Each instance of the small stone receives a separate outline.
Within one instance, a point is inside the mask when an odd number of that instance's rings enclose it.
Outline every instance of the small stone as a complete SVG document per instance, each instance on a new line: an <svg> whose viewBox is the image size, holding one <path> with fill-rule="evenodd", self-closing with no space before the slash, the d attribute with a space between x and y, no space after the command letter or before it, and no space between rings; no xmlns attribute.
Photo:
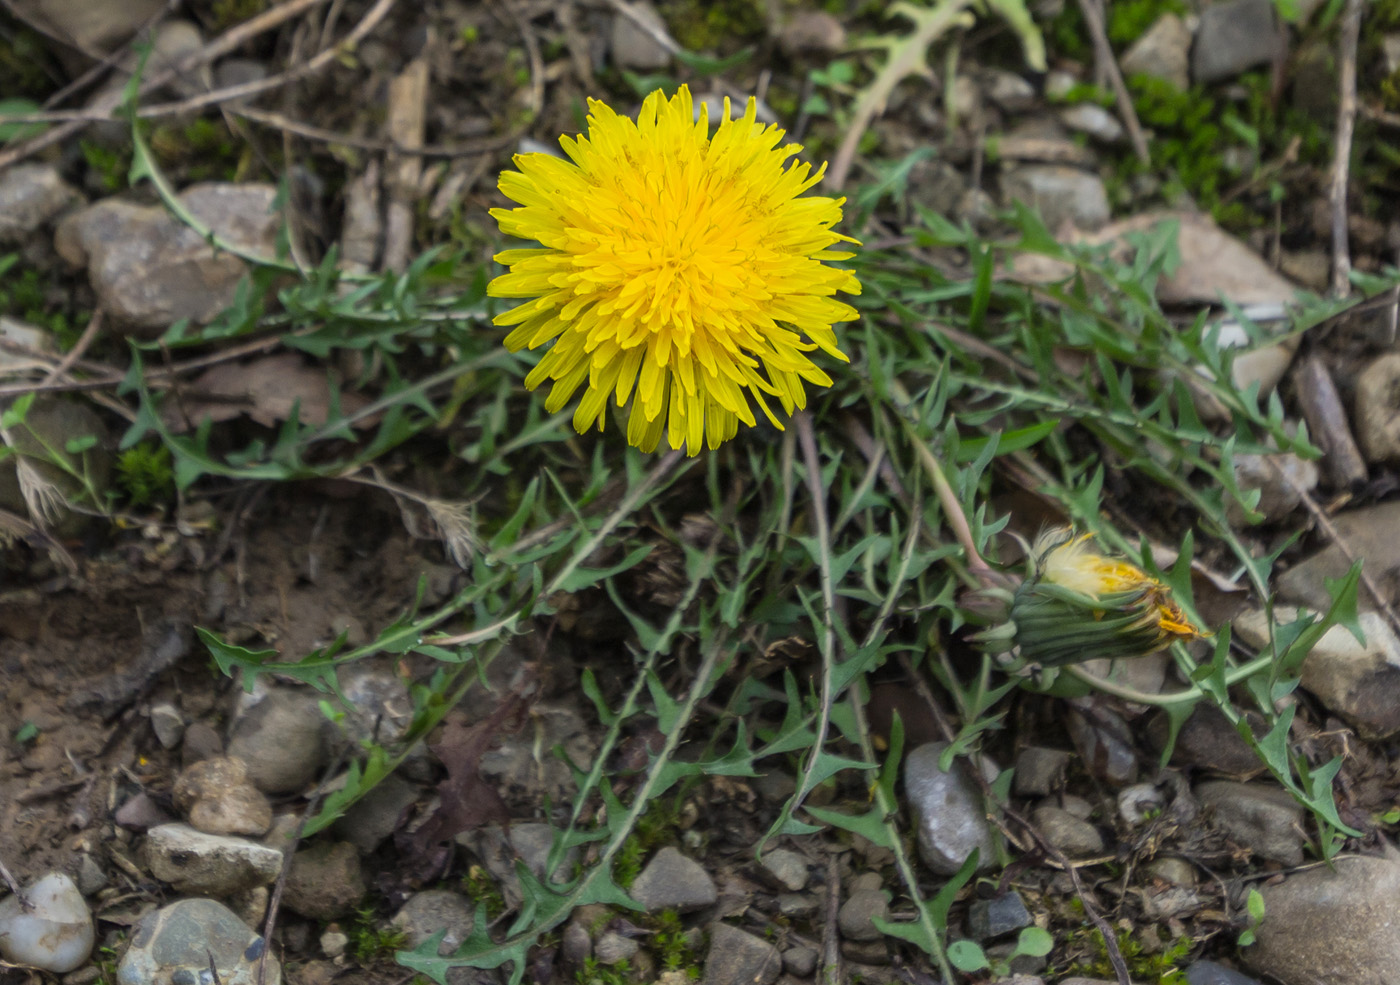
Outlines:
<svg viewBox="0 0 1400 985"><path fill-rule="evenodd" d="M1199 702L1180 729L1172 756L1173 763L1195 766L1220 773L1245 775L1260 771L1263 767L1256 755L1218 708L1206 702ZM1170 727L1165 711L1149 721L1148 736L1157 748L1164 748ZM1245 716L1259 735L1268 730L1258 713L1247 712Z"/></svg>
<svg viewBox="0 0 1400 985"><path fill-rule="evenodd" d="M1071 858L1082 858L1098 855L1104 851L1103 838L1096 827L1060 808L1052 806L1041 806L1034 811L1032 820L1049 843Z"/></svg>
<svg viewBox="0 0 1400 985"><path fill-rule="evenodd" d="M196 721L186 726L182 746L182 763L186 768L199 761L223 754L223 742L216 730L206 722Z"/></svg>
<svg viewBox="0 0 1400 985"><path fill-rule="evenodd" d="M264 923L270 899L268 886L260 885L239 891L228 896L227 901L230 908L242 921L250 926L260 926Z"/></svg>
<svg viewBox="0 0 1400 985"><path fill-rule="evenodd" d="M325 766L329 755L325 740L326 721L315 698L309 694L281 689L270 690L238 718L228 745L228 755L240 757L247 766L249 779L259 789L268 794L286 794L298 792L314 781Z"/></svg>
<svg viewBox="0 0 1400 985"><path fill-rule="evenodd" d="M798 893L806 887L809 877L808 867L806 858L797 852L786 849L775 849L765 854L760 863L760 874L776 888Z"/></svg>
<svg viewBox="0 0 1400 985"><path fill-rule="evenodd" d="M143 792L130 797L114 814L113 819L121 827L131 831L142 832L175 820L167 813L147 794Z"/></svg>
<svg viewBox="0 0 1400 985"><path fill-rule="evenodd" d="M1355 426L1358 443L1369 461L1373 463L1386 463L1400 460L1400 354L1388 353L1375 358L1357 377L1355 399Z"/></svg>
<svg viewBox="0 0 1400 985"><path fill-rule="evenodd" d="M1021 796L1047 796L1063 783L1064 775L1073 755L1070 751L1036 746L1031 746L1020 751L1016 757L1013 784L1014 793Z"/></svg>
<svg viewBox="0 0 1400 985"><path fill-rule="evenodd" d="M669 846L659 850L633 882L630 895L649 912L673 908L680 912L697 910L714 904L717 899L717 890L713 880L703 867L674 848Z"/></svg>
<svg viewBox="0 0 1400 985"><path fill-rule="evenodd" d="M586 929L579 924L571 922L565 927L561 944L561 958L566 966L575 969L582 967L584 963L592 954L592 941Z"/></svg>
<svg viewBox="0 0 1400 985"><path fill-rule="evenodd" d="M1262 978L1289 983L1325 982L1329 985L1382 985L1392 979L1390 970L1400 966L1400 923L1395 919L1394 902L1400 895L1400 865L1393 856L1336 859L1331 867L1320 866L1290 876L1278 885L1261 885L1266 915L1256 931L1256 944L1240 950L1246 962Z"/></svg>
<svg viewBox="0 0 1400 985"><path fill-rule="evenodd" d="M284 902L289 909L312 919L326 920L344 916L352 912L367 892L358 854L353 845L346 842L318 843L294 854L286 883Z"/></svg>
<svg viewBox="0 0 1400 985"><path fill-rule="evenodd" d="M1197 785L1194 792L1202 805L1214 808L1214 821L1231 839L1256 854L1290 867L1302 864L1305 835L1302 827L1304 811L1287 791L1276 787L1227 781L1209 781Z"/></svg>
<svg viewBox="0 0 1400 985"><path fill-rule="evenodd" d="M510 845L518 859L542 882L561 882L567 879L579 859L578 847L565 850L552 874L546 875L548 859L554 845L554 829L548 824L540 822L524 822L511 825L509 839Z"/></svg>
<svg viewBox="0 0 1400 985"><path fill-rule="evenodd" d="M882 940L859 941L851 940L843 940L840 948L842 956L849 962L870 966L885 966L891 964L891 959L888 945Z"/></svg>
<svg viewBox="0 0 1400 985"><path fill-rule="evenodd" d="M718 921L710 926L710 943L704 970L704 985L773 985L782 970L782 958L777 949L767 941Z"/></svg>
<svg viewBox="0 0 1400 985"><path fill-rule="evenodd" d="M1398 601L1395 585L1400 585L1400 540L1394 533L1400 526L1400 501L1391 501L1338 514L1332 518L1336 533L1336 543L1310 556L1277 577L1277 584L1281 597L1323 613L1331 606L1326 581L1343 577L1353 562L1338 544L1348 544L1357 558L1364 559L1365 569L1376 582L1392 604ZM1358 599L1361 609L1371 608L1367 593L1361 592Z"/></svg>
<svg viewBox="0 0 1400 985"><path fill-rule="evenodd" d="M800 919L808 917L816 913L821 908L821 901L812 893L779 893L776 899L779 913L790 919Z"/></svg>
<svg viewBox="0 0 1400 985"><path fill-rule="evenodd" d="M282 865L282 853L241 838L203 833L185 824L171 823L152 828L147 832L146 849L150 870L155 877L171 884L178 892L214 896L223 896L252 886L269 884L276 879Z"/></svg>
<svg viewBox="0 0 1400 985"><path fill-rule="evenodd" d="M1019 202L1038 210L1047 227L1053 232L1066 222L1083 231L1093 231L1105 225L1111 216L1103 181L1098 175L1069 166L1052 164L1034 164L1015 167L1003 173L1001 181L1002 198L1007 202Z"/></svg>
<svg viewBox="0 0 1400 985"><path fill-rule="evenodd" d="M213 980L211 962L221 985L257 985L259 965L266 950L265 941L225 906L211 899L184 899L147 914L138 924L130 944L117 969L117 985L153 985L158 982L173 985L202 985ZM275 953L267 953L265 985L281 985L281 967Z"/></svg>
<svg viewBox="0 0 1400 985"><path fill-rule="evenodd" d="M802 946L795 946L782 952L782 961L784 970L791 975L801 978L809 977L815 972L818 956L817 952L810 948Z"/></svg>
<svg viewBox="0 0 1400 985"><path fill-rule="evenodd" d="M1117 117L1101 106L1091 103L1079 103L1063 108L1058 114L1061 121L1072 130L1085 133L1092 138L1101 142L1111 144L1120 142L1124 137L1124 129Z"/></svg>
<svg viewBox="0 0 1400 985"><path fill-rule="evenodd" d="M480 759L480 772L483 778L499 783L507 800L537 802L547 797L556 804L571 800L577 788L571 764L585 770L591 762L597 745L592 729L583 716L575 700L538 701L531 710L535 727L504 735ZM541 761L537 757L537 748L552 749L556 747L563 748L565 758L550 756Z"/></svg>
<svg viewBox="0 0 1400 985"><path fill-rule="evenodd" d="M1206 960L1199 960L1186 967L1185 974L1187 985L1261 985L1257 980L1212 961Z"/></svg>
<svg viewBox="0 0 1400 985"><path fill-rule="evenodd" d="M1156 858L1147 864L1145 872L1153 878L1174 886L1189 888L1194 886L1196 882L1195 870L1191 863L1184 858L1169 856Z"/></svg>
<svg viewBox="0 0 1400 985"><path fill-rule="evenodd" d="M269 77L269 68L262 62L245 58L229 58L221 61L215 66L213 76L214 86L220 89L257 82ZM247 100L237 100L237 102L244 102Z"/></svg>
<svg viewBox="0 0 1400 985"><path fill-rule="evenodd" d="M838 925L844 939L858 941L866 941L880 939L884 933L872 922L877 918L883 920L888 918L889 906L889 894L882 890L861 890L854 893L840 908L838 915Z"/></svg>
<svg viewBox="0 0 1400 985"><path fill-rule="evenodd" d="M607 931L600 936L594 946L594 956L598 963L609 966L614 965L621 961L631 960L639 950L639 946L635 940L612 931Z"/></svg>
<svg viewBox="0 0 1400 985"><path fill-rule="evenodd" d="M183 317L202 326L233 304L239 283L248 270L244 261L226 252L216 252L197 231L172 217L163 206L145 206L121 199L105 199L63 218L55 231L55 248L68 262L85 267L100 304L117 326L139 337L155 338ZM233 184L210 182L191 186L179 194L180 203L224 241L257 255L275 256L281 215L272 207L278 190L269 184Z"/></svg>
<svg viewBox="0 0 1400 985"><path fill-rule="evenodd" d="M395 772L386 777L361 799L350 807L331 829L336 836L351 843L363 854L370 854L397 829L403 812L417 801L421 790Z"/></svg>
<svg viewBox="0 0 1400 985"><path fill-rule="evenodd" d="M474 907L463 895L448 890L434 889L418 892L409 898L391 921L391 925L405 933L408 949L416 948L438 931L447 931L437 951L440 956L451 954L470 936L474 926Z"/></svg>
<svg viewBox="0 0 1400 985"><path fill-rule="evenodd" d="M987 98L1008 113L1026 112L1037 104L1037 94L1034 86L1020 75L1005 70L991 70L986 73L984 88Z"/></svg>
<svg viewBox="0 0 1400 985"><path fill-rule="evenodd" d="M939 760L948 743L936 742L920 746L907 755L903 768L904 781L921 858L936 874L954 875L974 849L979 852L978 870L988 869L995 864L995 850L981 793L963 760L955 758L948 772L939 769Z"/></svg>
<svg viewBox="0 0 1400 985"><path fill-rule="evenodd" d="M86 962L95 943L95 930L90 912L82 894L69 876L61 873L51 873L39 879L24 890L23 897L12 895L0 901L0 954L8 961L60 974L72 971Z"/></svg>
<svg viewBox="0 0 1400 985"><path fill-rule="evenodd" d="M61 980L63 985L92 985L103 977L102 968L95 964L90 964L66 975Z"/></svg>
<svg viewBox="0 0 1400 985"><path fill-rule="evenodd" d="M1117 806L1120 819L1130 827L1135 827L1160 815L1165 806L1165 799L1155 785L1144 783L1130 785L1119 792L1117 799Z"/></svg>
<svg viewBox="0 0 1400 985"><path fill-rule="evenodd" d="M1143 75L1165 80L1184 93L1189 87L1189 55L1192 43L1192 32L1180 17L1171 12L1160 16L1137 41L1132 44L1119 63L1124 76Z"/></svg>
<svg viewBox="0 0 1400 985"><path fill-rule="evenodd" d="M845 49L847 44L847 31L837 18L828 12L820 10L801 9L792 12L779 27L776 36L777 44L789 57L816 54L836 54Z"/></svg>
<svg viewBox="0 0 1400 985"><path fill-rule="evenodd" d="M1303 663L1300 674L1302 686L1312 693L1330 710L1352 724L1364 740L1383 740L1400 733L1400 640L1381 614L1367 611L1359 614L1358 621L1366 642L1362 644L1343 626L1333 626L1317 641ZM1264 612L1253 610L1237 616L1233 625L1238 637L1250 645L1261 649L1269 645L1268 621ZM1274 609L1275 619L1286 624L1297 618L1298 611L1280 605Z"/></svg>
<svg viewBox="0 0 1400 985"><path fill-rule="evenodd" d="M22 243L25 239L66 209L80 202L81 197L77 190L66 183L52 165L37 163L21 163L0 171L0 243Z"/></svg>
<svg viewBox="0 0 1400 985"><path fill-rule="evenodd" d="M398 742L405 735L412 718L413 704L405 681L396 674L381 668L363 667L343 674L340 690L351 707L342 724L344 739L356 744L369 740L385 744ZM337 631L345 628L349 615L343 615L337 619ZM361 627L357 633L363 641L365 631ZM348 646L358 645L350 638Z"/></svg>
<svg viewBox="0 0 1400 985"><path fill-rule="evenodd" d="M1253 67L1272 63L1278 55L1285 40L1278 27L1275 8L1271 0L1226 0L1203 9L1191 54L1191 70L1193 81L1200 84L1209 84L1231 78Z"/></svg>
<svg viewBox="0 0 1400 985"><path fill-rule="evenodd" d="M1329 289L1331 274L1331 257L1323 250L1301 250L1299 251L1282 251L1280 255L1280 270L1286 276L1311 290L1322 293Z"/></svg>
<svg viewBox="0 0 1400 985"><path fill-rule="evenodd" d="M1260 490L1260 499L1254 510L1262 514L1266 523L1278 522L1287 518L1296 510L1301 501L1301 493L1311 492L1319 482L1319 471L1315 462L1301 459L1291 454L1263 455L1248 453L1234 455L1233 461L1237 486L1244 492ZM1231 497L1227 497L1226 514L1234 525L1244 525L1246 518L1243 508Z"/></svg>
<svg viewBox="0 0 1400 985"><path fill-rule="evenodd" d="M185 723L182 715L174 705L167 702L151 706L149 715L153 731L162 748L169 750L175 748L181 741L184 735Z"/></svg>
<svg viewBox="0 0 1400 985"><path fill-rule="evenodd" d="M773 804L782 804L792 797L796 789L796 780L789 774L779 771L775 771L755 777L751 782L753 789L763 798Z"/></svg>
<svg viewBox="0 0 1400 985"><path fill-rule="evenodd" d="M72 401L40 395L28 408L24 416L24 426L7 427L5 440L14 453L0 463L0 506L22 516L29 516L29 507L17 475L16 456L23 456L28 467L45 483L53 485L62 501L52 505L56 515L47 525L52 533L65 537L77 536L88 522L88 515L69 508L69 503L86 508L93 507L87 485L77 476L85 476L99 497L103 497L109 484L112 462L110 437L101 418L90 408ZM77 453L67 450L68 443L83 438L95 439L91 446ZM63 466L52 460L54 456L62 460Z"/></svg>
<svg viewBox="0 0 1400 985"><path fill-rule="evenodd" d="M609 48L613 62L618 68L653 70L666 68L671 62L671 49L661 43L648 31L623 14L617 13L613 19ZM665 23L660 14L650 0L641 0L630 5L631 9L644 21L663 37L669 38Z"/></svg>
<svg viewBox="0 0 1400 985"><path fill-rule="evenodd" d="M850 879L846 887L848 894L869 890L880 890L884 888L885 884L884 878L877 872L872 871L859 874Z"/></svg>
<svg viewBox="0 0 1400 985"><path fill-rule="evenodd" d="M186 814L191 826L210 834L264 835L272 824L271 805L265 796L247 780L247 767L239 757L216 757L201 761L183 771L174 786L172 797L175 806Z"/></svg>
<svg viewBox="0 0 1400 985"><path fill-rule="evenodd" d="M85 853L80 857L77 885L80 892L84 897L90 896L105 888L109 881L107 873L93 858L90 854Z"/></svg>
<svg viewBox="0 0 1400 985"><path fill-rule="evenodd" d="M1094 776L1113 787L1121 787L1133 782L1137 776L1138 763L1129 728L1120 716L1102 707L1096 707L1091 717L1072 707L1065 716L1068 730L1082 761Z"/></svg>
<svg viewBox="0 0 1400 985"><path fill-rule="evenodd" d="M968 930L971 937L980 942L991 941L1029 926L1033 923L1032 917L1018 893L1013 890L992 898L973 902L968 911Z"/></svg>
<svg viewBox="0 0 1400 985"><path fill-rule="evenodd" d="M331 924L322 934L319 940L321 949L327 958L335 959L344 954L349 944L349 937L335 924Z"/></svg>

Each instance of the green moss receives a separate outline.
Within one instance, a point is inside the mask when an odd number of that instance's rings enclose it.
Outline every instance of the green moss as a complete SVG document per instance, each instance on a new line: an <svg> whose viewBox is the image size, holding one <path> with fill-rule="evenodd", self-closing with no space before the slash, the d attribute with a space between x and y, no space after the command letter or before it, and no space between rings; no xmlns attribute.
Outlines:
<svg viewBox="0 0 1400 985"><path fill-rule="evenodd" d="M173 496L175 488L170 449L161 443L143 442L123 451L119 456L116 463L117 484L132 506L140 506L159 500L167 500Z"/></svg>
<svg viewBox="0 0 1400 985"><path fill-rule="evenodd" d="M80 334L79 326L88 322L91 313L73 308L55 308L50 293L51 283L47 276L33 269L16 267L18 256L11 254L0 258L0 313L45 329L53 334L60 348L66 350L75 344ZM71 305L71 299L66 291L53 294L66 299Z"/></svg>
<svg viewBox="0 0 1400 985"><path fill-rule="evenodd" d="M710 51L739 46L744 41L761 38L766 30L762 4L757 0L670 0L660 5L660 11L676 41L689 52Z"/></svg>
<svg viewBox="0 0 1400 985"><path fill-rule="evenodd" d="M407 948L408 941L406 933L399 928L378 926L374 908L361 908L357 913L347 932L350 953L362 966L392 958L395 951Z"/></svg>
<svg viewBox="0 0 1400 985"><path fill-rule="evenodd" d="M217 33L235 25L246 21L264 12L268 5L268 0L213 0L210 17L213 23L213 31Z"/></svg>
<svg viewBox="0 0 1400 985"><path fill-rule="evenodd" d="M166 124L155 126L149 137L151 148L167 167L178 170L185 181L233 180L237 173L241 155L241 146L222 120L210 118L198 118L185 125Z"/></svg>
<svg viewBox="0 0 1400 985"><path fill-rule="evenodd" d="M12 24L0 36L0 92L6 97L24 97L43 98L53 87L53 83L44 67L49 61L48 50L40 36L27 28Z"/></svg>
<svg viewBox="0 0 1400 985"><path fill-rule="evenodd" d="M1118 0L1109 6L1106 28L1110 41L1116 45L1128 45L1140 38L1162 15L1170 13L1182 16L1190 12L1189 5L1183 0Z"/></svg>
<svg viewBox="0 0 1400 985"><path fill-rule="evenodd" d="M495 881L485 869L478 865L472 865L462 879L462 888L466 896L475 904L484 904L488 918L493 920L506 911L506 903Z"/></svg>
<svg viewBox="0 0 1400 985"><path fill-rule="evenodd" d="M1127 929L1118 931L1117 943L1133 981L1152 982L1161 985L1186 985L1186 977L1180 966L1186 962L1196 943L1188 936L1183 935L1160 949L1149 953L1137 936ZM1065 972L1069 976L1112 979L1115 975L1102 934L1094 927L1070 933L1065 946L1072 952L1085 946L1092 948L1094 957L1074 964Z"/></svg>

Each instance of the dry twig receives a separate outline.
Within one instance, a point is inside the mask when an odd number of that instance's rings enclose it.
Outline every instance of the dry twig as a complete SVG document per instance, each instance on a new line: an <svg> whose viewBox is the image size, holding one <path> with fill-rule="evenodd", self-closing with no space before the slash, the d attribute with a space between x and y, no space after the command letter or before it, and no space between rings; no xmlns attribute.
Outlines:
<svg viewBox="0 0 1400 985"><path fill-rule="evenodd" d="M141 94L152 92L197 68L208 64L239 47L256 36L276 27L327 0L288 0L234 27L196 51L192 52L171 68L142 81L139 88ZM47 147L60 143L80 131L94 119L110 119L113 111L120 106L124 93L116 90L95 102L92 113L84 112L80 118L71 117L64 123L12 147L0 151L0 170L28 157Z"/></svg>
<svg viewBox="0 0 1400 985"><path fill-rule="evenodd" d="M1078 0L1081 11L1090 31L1094 44L1097 62L1105 72L1114 91L1116 104L1137 157L1143 164L1150 164L1150 156L1145 137L1119 67L1108 40L1100 9L1094 0Z"/></svg>
<svg viewBox="0 0 1400 985"><path fill-rule="evenodd" d="M1345 410L1333 379L1322 360L1316 355L1305 358L1295 376L1295 382L1299 403L1310 433L1322 451L1322 462L1332 484L1338 488L1345 489L1365 481L1368 475L1368 469L1354 439Z"/></svg>
<svg viewBox="0 0 1400 985"><path fill-rule="evenodd" d="M1338 296L1349 294L1351 265L1348 237L1348 198L1347 189L1357 104L1357 56L1363 0L1348 0L1343 19L1339 48L1339 105L1329 192L1333 248L1332 291Z"/></svg>

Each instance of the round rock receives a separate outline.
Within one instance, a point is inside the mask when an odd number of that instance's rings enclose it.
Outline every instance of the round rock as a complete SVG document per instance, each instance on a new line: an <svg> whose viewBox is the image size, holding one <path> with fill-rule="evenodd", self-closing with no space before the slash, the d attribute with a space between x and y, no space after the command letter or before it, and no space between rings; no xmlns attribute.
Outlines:
<svg viewBox="0 0 1400 985"><path fill-rule="evenodd" d="M0 171L0 243L22 243L24 239L67 208L81 201L79 193L64 181L52 165L36 163L22 163Z"/></svg>
<svg viewBox="0 0 1400 985"><path fill-rule="evenodd" d="M228 747L228 755L240 757L247 764L249 779L260 790L269 794L286 794L300 791L315 780L327 761L328 753L325 741L325 720L314 697L308 694L284 690L271 690L237 720Z"/></svg>
<svg viewBox="0 0 1400 985"><path fill-rule="evenodd" d="M777 980L782 968L782 958L777 948L765 940L723 923L716 923L710 926L710 943L704 971L704 985L770 985Z"/></svg>
<svg viewBox="0 0 1400 985"><path fill-rule="evenodd" d="M88 958L96 938L91 915L79 889L67 874L53 873L43 877L24 891L24 901L13 895L0 902L0 953L9 961L57 973L65 973L80 967Z"/></svg>
<svg viewBox="0 0 1400 985"><path fill-rule="evenodd" d="M220 985L256 985L258 964L266 948L263 939L220 903L207 899L185 899L147 914L140 922L117 971L117 985L214 985L211 959ZM274 954L267 954L265 985L280 985L281 965Z"/></svg>
<svg viewBox="0 0 1400 985"><path fill-rule="evenodd" d="M474 908L465 897L449 890L436 889L418 892L408 899L390 923L405 934L409 948L416 948L439 931L446 931L438 949L439 955L447 955L455 951L472 932L474 925Z"/></svg>
<svg viewBox="0 0 1400 985"><path fill-rule="evenodd" d="M1337 860L1332 869L1321 867L1294 874L1278 885L1261 887L1266 915L1256 931L1256 944L1241 950L1246 961L1260 976L1288 983L1326 982L1330 985L1381 985L1394 980L1394 969L1400 966L1400 922L1395 919L1395 901L1400 895L1400 863L1393 858L1365 857Z"/></svg>
<svg viewBox="0 0 1400 985"><path fill-rule="evenodd" d="M210 834L264 835L272 824L272 810L268 799L248 781L246 764L240 757L215 757L198 762L184 770L175 783L172 796L175 806L186 814L191 826Z"/></svg>
<svg viewBox="0 0 1400 985"><path fill-rule="evenodd" d="M358 853L354 846L346 842L331 843L323 842L296 853L293 858L286 883L285 902L288 908L304 916L321 920L329 920L349 914L367 893Z"/></svg>
<svg viewBox="0 0 1400 985"><path fill-rule="evenodd" d="M838 926L843 937L848 940L859 941L879 940L884 934L873 922L874 918L887 919L889 909L889 896L885 891L868 889L855 892L841 907L838 914Z"/></svg>
<svg viewBox="0 0 1400 985"><path fill-rule="evenodd" d="M920 855L929 868L941 875L954 875L973 850L979 851L978 870L990 868L995 862L994 844L987 820L981 792L963 761L955 759L946 773L939 768L939 759L947 744L942 741L919 746L907 756L903 769L905 786L917 836Z"/></svg>

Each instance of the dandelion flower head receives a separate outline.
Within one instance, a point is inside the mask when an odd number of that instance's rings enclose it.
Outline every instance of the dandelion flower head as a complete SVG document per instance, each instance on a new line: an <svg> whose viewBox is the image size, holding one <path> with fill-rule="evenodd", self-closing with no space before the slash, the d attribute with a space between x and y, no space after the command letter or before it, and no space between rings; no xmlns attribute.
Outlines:
<svg viewBox="0 0 1400 985"><path fill-rule="evenodd" d="M1152 613L1157 629L1166 643L1175 638L1193 639L1202 635L1171 596L1167 587L1135 565L1120 559L1107 558L1094 552L1090 545L1090 534L1074 536L1071 531L1061 528L1043 532L1032 549L1032 556L1038 559L1039 572L1044 581L1094 599L1129 596Z"/></svg>
<svg viewBox="0 0 1400 985"><path fill-rule="evenodd" d="M697 118L685 86L669 100L658 90L646 98L635 122L590 99L587 135L559 140L569 161L538 152L514 157L518 171L502 172L499 188L518 208L491 210L505 234L540 243L540 248L505 250L495 258L511 269L490 283L492 297L529 299L496 317L497 325L513 326L504 343L512 351L552 344L525 380L528 389L552 381L545 408L555 413L583 388L572 422L579 433L604 426L609 398L628 411L627 441L650 452L662 438L693 455L736 435L739 422L755 426L754 404L777 428L783 427L773 402L787 415L806 406L805 383L827 387L833 381L808 355L817 350L845 362L832 325L858 317L854 309L833 295L861 291L855 274L824 263L852 256L837 245L856 241L834 231L845 200L801 195L820 181L825 169L793 161L801 146L782 143L783 130L756 122L756 102L750 98L743 118L731 119L726 98L723 119L712 135L703 105Z"/></svg>

